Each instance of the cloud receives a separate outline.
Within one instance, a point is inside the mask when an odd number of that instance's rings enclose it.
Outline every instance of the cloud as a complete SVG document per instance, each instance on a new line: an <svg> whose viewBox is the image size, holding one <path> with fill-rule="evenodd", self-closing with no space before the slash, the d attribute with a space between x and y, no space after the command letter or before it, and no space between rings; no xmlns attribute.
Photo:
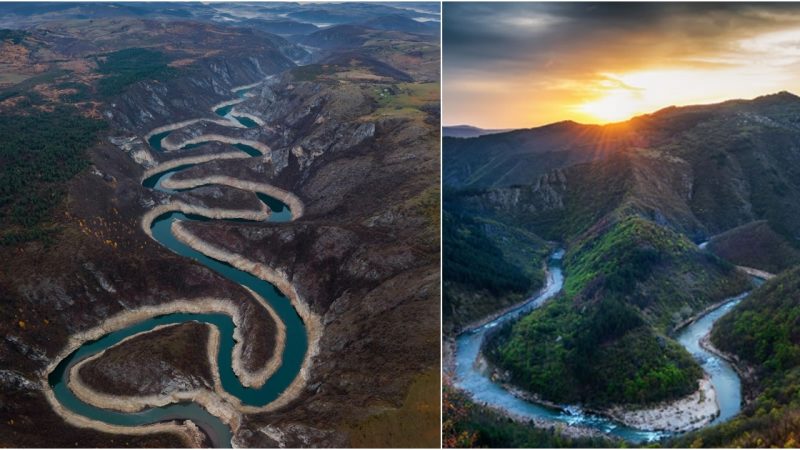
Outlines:
<svg viewBox="0 0 800 450"><path fill-rule="evenodd" d="M731 85L737 73L750 81L762 74L765 79L786 82L788 69L800 64L800 5L763 3L446 3L443 9L443 55L445 101L455 104L459 122L488 123L479 120L481 111L495 111L493 127L539 124L558 118L552 115L559 110L563 115L575 110L574 103L613 89L645 89L653 86L611 86L624 80L619 74L634 73L678 74L686 80L695 83L714 82L697 78L710 76L718 70ZM509 117L516 108L527 112L512 123L496 123L499 119ZM492 98L488 93L495 93L496 101L505 103L502 116L497 116L497 108L487 104ZM773 88L770 83L758 82L760 88ZM470 96L480 99L480 103L469 101ZM453 123L445 111L445 123ZM529 103L538 104L539 113ZM757 65L756 71L744 69Z"/></svg>

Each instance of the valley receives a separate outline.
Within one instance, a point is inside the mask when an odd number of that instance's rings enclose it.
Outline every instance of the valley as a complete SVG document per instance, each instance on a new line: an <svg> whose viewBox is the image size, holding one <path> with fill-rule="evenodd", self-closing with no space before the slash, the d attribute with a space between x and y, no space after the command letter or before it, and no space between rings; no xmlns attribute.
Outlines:
<svg viewBox="0 0 800 450"><path fill-rule="evenodd" d="M9 256L0 267L3 303L0 412L3 443L14 446L225 447L435 445L438 441L438 191L438 32L408 16L438 15L438 5L423 14L382 5L351 5L338 11L337 25L314 25L315 18L330 16L324 5L236 4L223 11L214 5L178 4L166 9L146 4L100 5L103 14L87 20L88 6L77 3L48 14L21 5L11 6L3 21L21 31L2 43L28 59L2 62L27 79L1 86L0 114L21 122L61 121L79 136L9 125L3 161L18 164L20 171L3 171L1 250ZM29 201L18 182L46 166L62 170L39 178ZM67 142L76 156L65 159L56 142ZM24 208L30 204L50 205L31 217ZM282 26L250 18L282 18ZM25 142L37 143L25 158ZM44 426L53 430L48 437L36 431Z"/></svg>
<svg viewBox="0 0 800 450"><path fill-rule="evenodd" d="M746 367L736 352L718 350L716 335L777 281L773 274L791 268L800 221L790 213L798 186L792 174L798 158L798 97L784 92L751 100L667 109L603 127L565 122L527 130L444 140L444 215L453 218L444 235L446 362L445 398L453 389L454 411L471 410L452 423L452 432L473 440L469 446L612 446L653 442L666 446L740 445L754 414L752 399L764 393L756 368ZM471 278L447 277L461 266L467 248L475 261L497 261L506 277L546 263L550 252L559 247L566 249L558 275L563 271L563 286L549 275L543 289L539 276L523 275L512 284L503 277ZM448 309L465 312L468 305L480 305L482 315L495 320L474 332L471 323L480 318L460 319L464 313L447 316ZM533 245L502 247L510 242L497 226L474 227L476 223L495 224L529 235ZM493 314L527 298L536 299L524 313ZM502 425L492 418L497 414L515 417L514 425ZM535 247L544 251L529 254L521 265L519 257ZM775 347L758 347L768 355ZM471 241L460 240L468 229Z"/></svg>

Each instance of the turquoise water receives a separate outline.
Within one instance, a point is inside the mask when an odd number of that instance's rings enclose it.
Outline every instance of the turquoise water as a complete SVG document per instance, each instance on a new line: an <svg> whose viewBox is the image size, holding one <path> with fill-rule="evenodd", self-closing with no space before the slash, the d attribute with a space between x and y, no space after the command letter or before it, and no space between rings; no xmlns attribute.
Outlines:
<svg viewBox="0 0 800 450"><path fill-rule="evenodd" d="M172 130L152 135L148 140L150 147L159 152L163 151L162 144L163 139L172 132ZM256 122L249 118L245 117L238 117L234 116L233 118L247 128L253 128L259 126ZM220 116L224 117L231 112L235 105L228 105L214 110L214 113ZM233 92L240 98L244 98L247 92L254 88L248 88L235 91ZM252 156L259 156L261 153L250 147L248 147L250 150L244 150ZM190 149L203 144L192 144L181 148L184 149ZM250 152L251 149L255 154Z"/></svg>
<svg viewBox="0 0 800 450"><path fill-rule="evenodd" d="M171 131L164 132L152 135L148 140L148 144L156 151L163 151L162 142L165 137L171 133Z"/></svg>
<svg viewBox="0 0 800 450"><path fill-rule="evenodd" d="M258 123L248 117L242 116L231 116L244 126L248 128L253 128L258 126Z"/></svg>
<svg viewBox="0 0 800 450"><path fill-rule="evenodd" d="M262 154L261 152L253 147L249 146L245 144L238 143L233 145L233 146L242 151L253 157L261 156Z"/></svg>
<svg viewBox="0 0 800 450"><path fill-rule="evenodd" d="M221 314L170 314L153 318L106 335L99 339L83 345L63 360L49 376L49 382L58 401L66 408L86 417L116 425L141 425L175 419L191 419L207 433L216 447L231 447L231 431L225 424L196 404L188 402L147 409L138 413L122 413L95 407L81 401L67 387L69 369L82 360L114 345L129 336L151 330L157 326L192 321L207 323L217 326L220 332L220 347L218 355L218 363L222 388L246 405L263 406L275 400L293 381L299 373L308 347L307 334L302 320L287 297L271 284L220 261L210 258L178 241L170 230L173 222L207 221L207 218L174 212L160 216L153 222L151 230L155 240L176 253L195 260L235 283L248 287L266 300L275 311L286 328L286 342L280 366L261 388L256 389L243 386L232 370L233 337L234 325L228 316ZM260 193L258 197L275 213L270 217L271 222L291 221L291 212L287 206L278 200ZM176 192L162 187L163 180L175 173L193 166L189 164L172 169L147 178L142 184L146 187L172 193Z"/></svg>
<svg viewBox="0 0 800 450"><path fill-rule="evenodd" d="M256 193L257 197L270 208L271 212L269 222L287 222L292 220L292 213L288 205L274 198L260 192Z"/></svg>
<svg viewBox="0 0 800 450"><path fill-rule="evenodd" d="M235 105L228 105L214 110L214 113L218 115L223 117L230 113Z"/></svg>
<svg viewBox="0 0 800 450"><path fill-rule="evenodd" d="M48 380L58 401L66 408L80 415L114 425L130 426L143 425L174 419L191 419L207 433L216 447L230 447L232 434L229 428L217 418L195 403L182 403L147 409L137 413L123 413L95 407L78 399L67 386L68 375L71 367L82 360L99 352L135 334L151 330L157 326L194 321L212 324L220 328L221 352L222 356L222 347L232 347L233 322L229 317L221 314L170 314L151 319L106 335L99 339L84 344L62 361L49 376Z"/></svg>

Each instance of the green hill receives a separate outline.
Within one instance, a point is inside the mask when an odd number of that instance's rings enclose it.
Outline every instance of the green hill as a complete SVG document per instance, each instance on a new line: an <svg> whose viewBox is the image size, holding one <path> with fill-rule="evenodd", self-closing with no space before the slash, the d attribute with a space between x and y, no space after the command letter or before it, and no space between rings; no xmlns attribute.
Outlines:
<svg viewBox="0 0 800 450"><path fill-rule="evenodd" d="M566 253L564 264L566 278L563 295L496 334L488 346L487 356L500 367L510 372L512 382L551 401L605 406L624 403L645 404L687 395L695 390L702 371L689 354L667 336L672 326L716 301L743 291L748 282L729 265L711 255L701 252L684 236L638 216L630 216L609 224L584 237Z"/></svg>
<svg viewBox="0 0 800 450"><path fill-rule="evenodd" d="M745 299L729 314L719 320L712 331L711 338L713 344L721 350L735 355L748 366L754 368L755 376L745 382L745 387L756 398L744 406L741 414L727 423L678 438L672 444L677 446L730 447L797 447L800 442L800 326L800 299L800 267L795 267L761 286Z"/></svg>
<svg viewBox="0 0 800 450"><path fill-rule="evenodd" d="M498 310L523 300L529 294L537 290L544 284L543 259L548 252L548 245L536 236L519 229L486 219L473 218L445 210L443 215L444 253L444 284L443 321L447 331L457 330L469 323L482 318Z"/></svg>

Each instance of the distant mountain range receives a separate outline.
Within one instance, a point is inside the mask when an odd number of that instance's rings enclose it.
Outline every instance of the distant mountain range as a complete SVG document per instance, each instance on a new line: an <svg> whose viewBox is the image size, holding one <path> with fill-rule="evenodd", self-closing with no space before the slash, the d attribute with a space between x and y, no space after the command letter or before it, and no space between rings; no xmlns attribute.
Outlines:
<svg viewBox="0 0 800 450"><path fill-rule="evenodd" d="M467 138L478 137L483 135L500 133L510 131L507 129L483 129L469 125L456 125L452 126L443 126L443 136L448 137Z"/></svg>
<svg viewBox="0 0 800 450"><path fill-rule="evenodd" d="M259 22L262 30L284 35L307 34L319 28L345 24L359 24L376 29L393 30L414 33L438 35L440 19L437 3L370 3L300 4L288 2L244 3L204 3L148 2L86 3L39 2L34 4L10 3L3 8L4 14L0 18L0 28L24 28L52 20L54 14L58 14L59 19L110 18L133 17L167 20L192 20L218 23L247 25Z"/></svg>

